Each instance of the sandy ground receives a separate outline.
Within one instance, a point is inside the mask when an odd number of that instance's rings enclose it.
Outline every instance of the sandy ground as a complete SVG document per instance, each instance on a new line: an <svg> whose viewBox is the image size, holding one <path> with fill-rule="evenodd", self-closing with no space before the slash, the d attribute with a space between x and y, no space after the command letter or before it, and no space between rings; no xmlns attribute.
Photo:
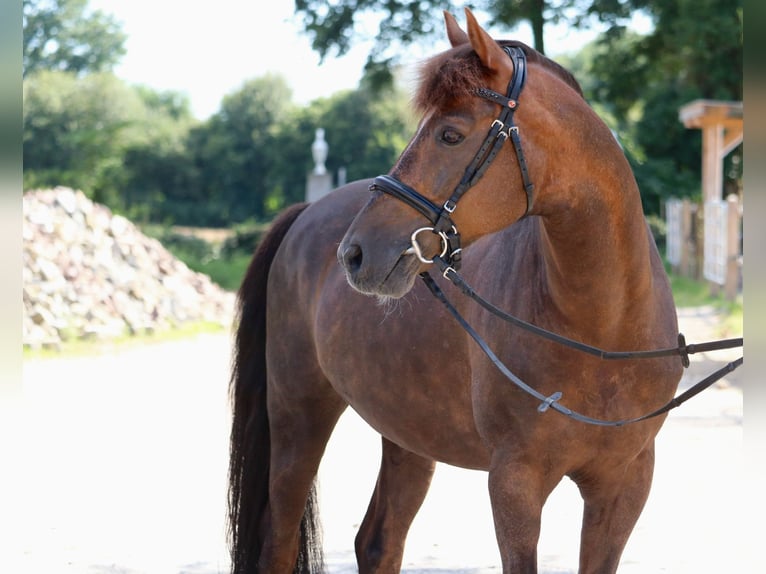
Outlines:
<svg viewBox="0 0 766 574"><path fill-rule="evenodd" d="M16 408L2 419L0 430L5 439L0 518L0 572L105 574L166 573L210 574L228 571L225 541L225 507L228 424L227 383L230 347L227 335L203 335L191 340L145 346L93 357L27 361L24 365L23 394ZM659 436L654 489L621 561L620 574L751 572L743 558L741 538L745 527L740 518L743 503L742 388L737 372L672 413ZM439 465L428 497L411 530L404 560L405 572L479 573L500 571L486 486L486 474ZM327 563L332 573L356 572L352 541L371 493L378 467L379 437L349 410L336 430L320 469L320 491ZM576 488L567 479L553 493L545 509L539 551L540 573L550 574L576 573L581 504ZM681 329L692 343L715 337L716 318L709 309L681 310ZM681 389L734 357L736 351L695 358Z"/></svg>

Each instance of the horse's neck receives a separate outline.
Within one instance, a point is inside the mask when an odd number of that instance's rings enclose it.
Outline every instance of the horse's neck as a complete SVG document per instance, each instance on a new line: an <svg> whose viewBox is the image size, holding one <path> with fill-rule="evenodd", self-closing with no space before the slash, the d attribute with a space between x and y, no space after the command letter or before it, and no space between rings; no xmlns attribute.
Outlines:
<svg viewBox="0 0 766 574"><path fill-rule="evenodd" d="M582 324L583 314L594 329L607 333L619 321L640 321L652 306L652 271L648 232L637 195L631 180L620 183L629 189L582 188L572 195L572 203L540 218L540 240L544 263L547 292L558 311Z"/></svg>
<svg viewBox="0 0 766 574"><path fill-rule="evenodd" d="M591 314L592 323L639 319L652 306L653 274L648 232L642 210L639 192L628 161L611 132L579 95L562 85L561 90L539 90L532 100L541 107L524 118L529 126L525 133L530 142L530 171L538 189L532 211L540 216L539 242L544 261L545 285L549 298L563 314L582 320L582 314Z"/></svg>

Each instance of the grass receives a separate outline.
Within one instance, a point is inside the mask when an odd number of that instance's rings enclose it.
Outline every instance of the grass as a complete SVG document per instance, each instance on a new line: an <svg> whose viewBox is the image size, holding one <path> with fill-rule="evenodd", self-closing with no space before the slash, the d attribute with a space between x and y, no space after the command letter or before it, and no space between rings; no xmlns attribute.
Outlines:
<svg viewBox="0 0 766 574"><path fill-rule="evenodd" d="M722 296L715 296L711 294L710 289L707 283L669 273L670 280L675 302L678 308L708 306L712 307L722 318L720 336L725 337L734 337L741 336L743 332L743 301L740 294L734 301L727 300Z"/></svg>
<svg viewBox="0 0 766 574"><path fill-rule="evenodd" d="M85 357L120 350L128 349L132 347L186 339L202 334L213 333L224 333L227 329L220 324L209 322L195 322L184 324L180 326L151 333L141 333L132 335L126 334L120 337L104 340L75 339L62 342L58 348L52 349L47 348L39 349L23 348L23 360L60 358L65 357Z"/></svg>
<svg viewBox="0 0 766 574"><path fill-rule="evenodd" d="M241 253L237 252L229 255L223 255L215 257L201 259L188 257L184 259L183 254L174 254L186 263L188 267L195 271L203 273L209 276L211 280L227 291L236 291L239 287L252 257L252 253Z"/></svg>
<svg viewBox="0 0 766 574"><path fill-rule="evenodd" d="M677 307L694 307L713 304L714 299L710 293L709 287L704 283L695 280L691 278L670 274L669 275L670 280L675 302Z"/></svg>
<svg viewBox="0 0 766 574"><path fill-rule="evenodd" d="M191 269L209 276L213 282L228 291L236 291L240 285L253 254L257 241L267 228L269 224L251 224L233 229L217 229L178 227L165 227L157 225L148 225L141 228L144 233L159 240L174 256L182 261Z"/></svg>

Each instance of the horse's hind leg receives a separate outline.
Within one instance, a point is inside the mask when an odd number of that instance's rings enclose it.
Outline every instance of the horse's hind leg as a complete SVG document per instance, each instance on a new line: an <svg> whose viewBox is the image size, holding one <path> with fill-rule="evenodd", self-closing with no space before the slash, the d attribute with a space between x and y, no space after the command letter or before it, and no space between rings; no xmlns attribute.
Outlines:
<svg viewBox="0 0 766 574"><path fill-rule="evenodd" d="M579 480L575 477L584 499L584 510L580 552L580 574L607 574L616 572L623 550L647 500L652 480L654 465L654 446L652 442L631 464L621 470L618 476L612 471L604 475L590 475L584 480Z"/></svg>
<svg viewBox="0 0 766 574"><path fill-rule="evenodd" d="M400 572L406 536L410 526L428 491L435 467L435 462L405 450L383 437L382 442L382 461L376 486L366 514L357 536L355 545L358 564L360 574L371 572Z"/></svg>
<svg viewBox="0 0 766 574"><path fill-rule="evenodd" d="M312 564L300 564L309 561L316 556L303 554L314 552L321 553L321 548L314 548L320 541L304 540L307 534L304 514L311 497L315 477L327 443L340 416L346 407L346 403L338 396L323 378L320 383L303 386L294 384L301 378L294 375L289 384L270 384L268 397L271 438L271 454L268 507L266 514L266 523L261 525L264 536L263 549L259 563L259 572L286 573L296 571L310 571Z"/></svg>

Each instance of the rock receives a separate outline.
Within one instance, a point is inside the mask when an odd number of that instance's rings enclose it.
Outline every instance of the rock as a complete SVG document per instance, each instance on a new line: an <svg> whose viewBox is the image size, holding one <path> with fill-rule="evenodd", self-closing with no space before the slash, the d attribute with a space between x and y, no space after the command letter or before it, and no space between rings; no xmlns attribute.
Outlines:
<svg viewBox="0 0 766 574"><path fill-rule="evenodd" d="M36 190L25 193L23 199L23 262L24 294L23 345L33 348L60 348L62 340L95 338L104 339L130 334L161 331L188 322L217 322L228 328L233 318L235 295L220 288L206 276L191 270L154 239L147 237L128 219L114 214L105 206L93 203L80 191L58 187L51 190Z"/></svg>

